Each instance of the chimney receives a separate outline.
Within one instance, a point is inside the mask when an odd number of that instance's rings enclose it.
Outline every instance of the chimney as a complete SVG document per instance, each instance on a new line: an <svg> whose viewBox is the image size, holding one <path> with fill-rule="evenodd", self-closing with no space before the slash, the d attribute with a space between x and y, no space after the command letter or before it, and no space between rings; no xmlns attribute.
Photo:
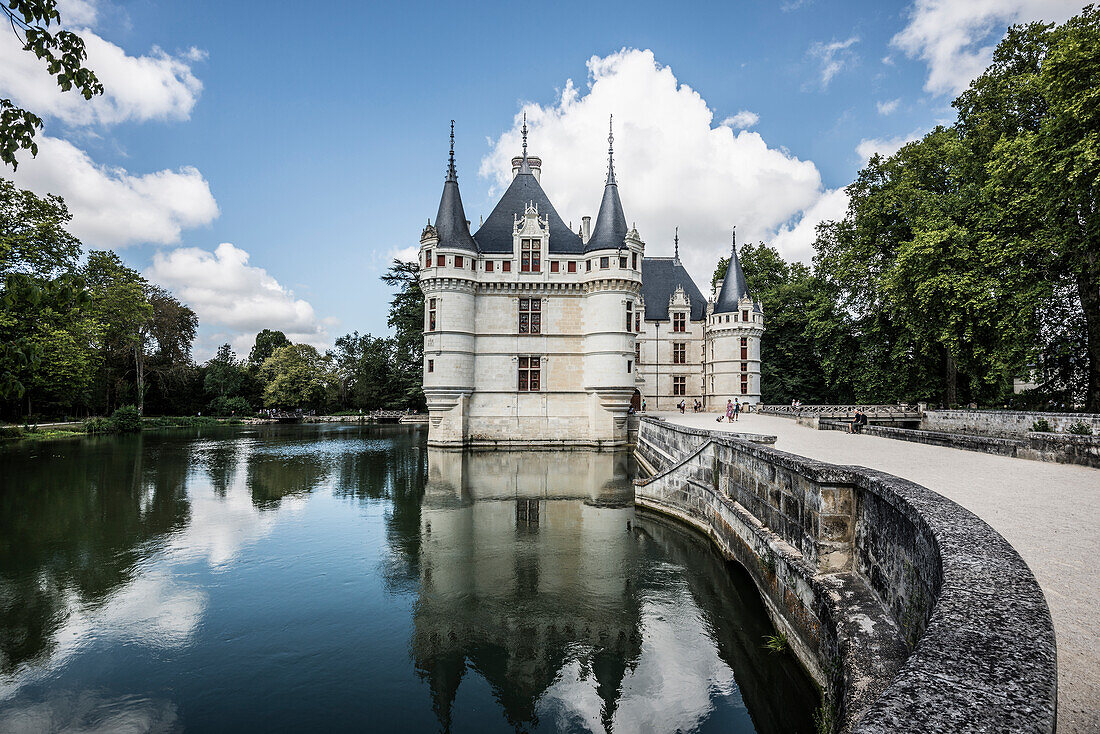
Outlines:
<svg viewBox="0 0 1100 734"><path fill-rule="evenodd" d="M529 169L537 181L541 182L541 158L538 156L533 156L529 155L527 160ZM523 156L517 156L512 159L512 168L513 180L518 174L522 166Z"/></svg>
<svg viewBox="0 0 1100 734"><path fill-rule="evenodd" d="M585 244L588 242L591 236L591 216L584 216L582 219L582 239Z"/></svg>

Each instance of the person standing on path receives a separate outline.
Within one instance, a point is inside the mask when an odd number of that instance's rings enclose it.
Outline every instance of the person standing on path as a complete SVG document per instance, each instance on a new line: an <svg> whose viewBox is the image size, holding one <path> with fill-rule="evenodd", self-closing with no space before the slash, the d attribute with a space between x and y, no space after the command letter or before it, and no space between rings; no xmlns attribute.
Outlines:
<svg viewBox="0 0 1100 734"><path fill-rule="evenodd" d="M733 405L732 400L728 400L726 408L726 416L727 422L732 422L733 418Z"/></svg>

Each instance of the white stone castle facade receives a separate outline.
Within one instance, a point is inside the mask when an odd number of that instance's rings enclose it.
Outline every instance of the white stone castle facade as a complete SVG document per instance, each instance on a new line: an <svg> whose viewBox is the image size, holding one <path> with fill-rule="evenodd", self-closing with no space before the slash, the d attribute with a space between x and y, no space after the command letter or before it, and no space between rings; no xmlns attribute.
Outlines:
<svg viewBox="0 0 1100 734"><path fill-rule="evenodd" d="M429 413L429 446L614 446L626 444L629 409L672 410L682 399L690 409L697 399L711 410L723 410L729 398L757 404L760 394L760 338L765 327L762 309L750 298L735 248L718 298L707 302L679 260L678 239L674 258L644 258L645 245L635 228L627 228L614 170L610 134L608 173L595 227L587 216L576 233L564 223L540 186L542 159L527 154L526 124L522 155L513 159L513 182L478 231L472 234L462 206L452 148L448 171L436 219L421 233L420 286L425 296L424 387Z"/></svg>

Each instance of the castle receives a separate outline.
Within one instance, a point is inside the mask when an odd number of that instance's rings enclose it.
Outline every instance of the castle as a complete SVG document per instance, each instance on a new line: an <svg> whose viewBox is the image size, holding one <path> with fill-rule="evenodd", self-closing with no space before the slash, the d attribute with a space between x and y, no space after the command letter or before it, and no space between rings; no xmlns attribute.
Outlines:
<svg viewBox="0 0 1100 734"><path fill-rule="evenodd" d="M608 168L603 197L594 227L586 215L576 233L564 223L541 187L542 159L527 153L527 128L524 122L522 154L512 159L513 181L476 233L472 233L462 205L455 164L452 121L450 160L436 219L424 228L420 242L420 285L425 298L424 349L424 390L429 412L429 445L442 447L615 446L627 443L627 416L631 409L672 410L683 400L690 408L697 400L710 410L723 410L729 398L756 404L760 396L760 343L765 317L759 304L751 299L734 244L727 273L715 300L706 300L680 261L678 233L672 258L645 258L645 244L634 227L628 229L614 168L613 137L609 132Z"/></svg>

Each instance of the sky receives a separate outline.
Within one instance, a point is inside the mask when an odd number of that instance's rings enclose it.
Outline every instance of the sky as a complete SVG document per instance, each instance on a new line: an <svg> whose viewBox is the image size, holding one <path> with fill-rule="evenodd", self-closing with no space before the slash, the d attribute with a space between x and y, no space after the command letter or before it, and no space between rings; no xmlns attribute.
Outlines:
<svg viewBox="0 0 1100 734"><path fill-rule="evenodd" d="M696 5L663 2L599 3L340 3L60 0L63 23L86 39L88 61L107 91L89 102L61 91L12 34L0 29L0 94L44 117L36 159L24 153L17 171L2 171L24 189L64 196L74 217L70 228L89 249L109 249L193 308L201 321L193 356L203 362L225 341L245 356L259 330L268 327L323 349L349 331L385 335L390 290L378 280L393 258L415 254L424 224L436 214L446 168L451 120L463 203L473 226L489 214L510 179L510 157L519 153L521 116L528 115L530 152L543 157L542 183L560 215L576 229L582 216L597 214L606 170L608 118L614 115L616 173L626 217L639 229L649 256L671 256L674 228L679 227L681 258L705 292L718 257L728 253L734 225L740 241L768 241L790 260L810 261L815 224L844 216L845 188L873 152L888 153L955 117L950 102L983 70L1010 23L1065 20L1084 6L1079 0L740 0Z"/></svg>

